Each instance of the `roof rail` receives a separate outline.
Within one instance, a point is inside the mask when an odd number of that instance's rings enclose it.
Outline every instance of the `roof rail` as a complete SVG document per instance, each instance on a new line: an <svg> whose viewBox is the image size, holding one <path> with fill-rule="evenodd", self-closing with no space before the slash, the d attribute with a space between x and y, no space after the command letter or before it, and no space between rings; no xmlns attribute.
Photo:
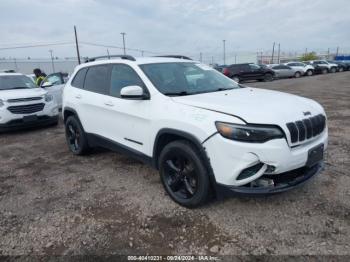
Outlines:
<svg viewBox="0 0 350 262"><path fill-rule="evenodd" d="M180 55L160 55L158 56L154 56L156 57L160 57L171 58L175 58L188 60L192 60L192 59L186 56Z"/></svg>
<svg viewBox="0 0 350 262"><path fill-rule="evenodd" d="M90 62L92 62L100 59L104 59L119 58L132 61L136 61L136 60L133 56L127 55L109 55L105 56L101 56L89 58L88 57L85 61L85 63Z"/></svg>

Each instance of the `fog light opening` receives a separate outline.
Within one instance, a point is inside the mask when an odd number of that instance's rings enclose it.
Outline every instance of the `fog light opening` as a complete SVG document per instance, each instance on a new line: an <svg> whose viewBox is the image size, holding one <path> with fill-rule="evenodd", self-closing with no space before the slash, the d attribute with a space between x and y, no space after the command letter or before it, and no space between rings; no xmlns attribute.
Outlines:
<svg viewBox="0 0 350 262"><path fill-rule="evenodd" d="M276 167L271 165L267 165L267 169L266 169L265 173L273 173L276 169Z"/></svg>
<svg viewBox="0 0 350 262"><path fill-rule="evenodd" d="M245 169L241 172L237 178L237 180L242 180L250 177L254 175L262 168L264 164L260 162L259 163L255 165Z"/></svg>

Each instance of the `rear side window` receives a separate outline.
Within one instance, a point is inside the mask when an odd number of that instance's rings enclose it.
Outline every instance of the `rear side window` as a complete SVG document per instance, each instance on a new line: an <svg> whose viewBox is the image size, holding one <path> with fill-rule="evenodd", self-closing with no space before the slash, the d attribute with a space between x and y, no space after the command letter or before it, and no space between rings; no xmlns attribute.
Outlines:
<svg viewBox="0 0 350 262"><path fill-rule="evenodd" d="M142 81L138 75L130 66L122 64L116 64L112 66L111 76L110 91L110 95L116 97L120 97L120 92L123 87L135 85L142 87L144 87L144 85Z"/></svg>
<svg viewBox="0 0 350 262"><path fill-rule="evenodd" d="M84 69L79 70L77 74L75 76L71 84L74 87L81 88L81 90L84 86L84 83L85 77L87 70L87 68L82 68Z"/></svg>
<svg viewBox="0 0 350 262"><path fill-rule="evenodd" d="M88 69L85 79L84 89L93 92L101 94L104 94L108 95L109 93L109 69L108 65L100 65L96 66L93 66Z"/></svg>

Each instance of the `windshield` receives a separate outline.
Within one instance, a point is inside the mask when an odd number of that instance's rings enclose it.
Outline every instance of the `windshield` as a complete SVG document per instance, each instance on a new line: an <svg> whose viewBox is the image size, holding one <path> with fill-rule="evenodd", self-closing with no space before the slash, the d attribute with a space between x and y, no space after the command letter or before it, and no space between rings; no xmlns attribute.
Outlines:
<svg viewBox="0 0 350 262"><path fill-rule="evenodd" d="M181 95L188 95L211 92L233 89L240 88L238 84L212 68L206 65L191 63L183 63L179 62L177 63L165 63L145 64L140 66L143 71L151 81L156 88L162 93L169 96L174 95L174 96Z"/></svg>
<svg viewBox="0 0 350 262"><path fill-rule="evenodd" d="M33 82L31 79L26 76L20 75L2 75L4 76L0 76L0 90L22 89L34 88L37 87Z"/></svg>

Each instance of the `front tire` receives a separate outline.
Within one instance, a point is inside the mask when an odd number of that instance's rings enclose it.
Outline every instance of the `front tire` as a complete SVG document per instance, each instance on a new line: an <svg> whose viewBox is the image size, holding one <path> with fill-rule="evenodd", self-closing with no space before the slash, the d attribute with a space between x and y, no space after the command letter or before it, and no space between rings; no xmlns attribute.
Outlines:
<svg viewBox="0 0 350 262"><path fill-rule="evenodd" d="M273 75L269 73L267 73L266 75L265 73L264 80L265 82L269 82L273 81Z"/></svg>
<svg viewBox="0 0 350 262"><path fill-rule="evenodd" d="M327 74L328 73L328 69L327 68L323 68L321 72L323 74Z"/></svg>
<svg viewBox="0 0 350 262"><path fill-rule="evenodd" d="M241 81L239 77L237 76L233 76L232 79L233 80L238 83Z"/></svg>
<svg viewBox="0 0 350 262"><path fill-rule="evenodd" d="M313 71L309 69L308 71L307 69L306 75L308 76L312 76L313 75Z"/></svg>
<svg viewBox="0 0 350 262"><path fill-rule="evenodd" d="M158 165L162 183L166 191L175 202L183 206L190 208L198 207L206 202L210 194L210 186L208 172L200 153L194 145L185 140L179 140L170 143L164 147L160 155Z"/></svg>
<svg viewBox="0 0 350 262"><path fill-rule="evenodd" d="M80 122L75 116L69 116L66 121L65 124L66 141L71 152L76 155L83 155L87 153L89 148L86 135Z"/></svg>
<svg viewBox="0 0 350 262"><path fill-rule="evenodd" d="M336 73L337 69L334 67L333 66L330 70L331 73Z"/></svg>
<svg viewBox="0 0 350 262"><path fill-rule="evenodd" d="M296 78L300 78L301 77L301 73L299 72L295 72L294 77Z"/></svg>

